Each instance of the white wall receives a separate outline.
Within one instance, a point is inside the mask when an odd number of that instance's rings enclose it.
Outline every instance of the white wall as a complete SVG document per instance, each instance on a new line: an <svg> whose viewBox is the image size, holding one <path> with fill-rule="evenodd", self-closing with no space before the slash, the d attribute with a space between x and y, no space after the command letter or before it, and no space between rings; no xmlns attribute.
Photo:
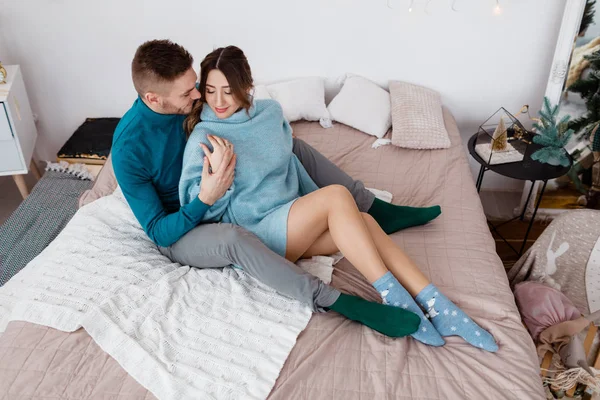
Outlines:
<svg viewBox="0 0 600 400"><path fill-rule="evenodd" d="M2 35L0 35L0 62L2 62L6 65L10 60L10 58L8 53L8 49L4 42Z"/></svg>
<svg viewBox="0 0 600 400"><path fill-rule="evenodd" d="M136 97L130 79L130 61L137 46L145 40L168 37L189 49L195 56L197 66L204 55L215 47L230 44L238 45L247 53L257 82L275 81L293 77L313 75L335 78L347 72L362 74L384 85L388 79L399 79L426 85L439 91L457 119L465 141L488 116L501 106L516 112L526 102L536 111L541 103L566 0L502 0L503 13L496 17L492 11L496 0L456 0L456 6L461 12L452 12L449 6L453 1L432 0L427 15L423 9L427 0L416 0L412 14L407 11L409 0L389 0L394 9L387 8L386 0L306 0L302 1L260 0L199 1L119 0L90 1L72 0L0 0L0 55L8 58L4 62L22 64L33 111L39 115L37 157L50 160L85 117L121 116ZM485 183L488 187L521 188L521 183L489 174Z"/></svg>

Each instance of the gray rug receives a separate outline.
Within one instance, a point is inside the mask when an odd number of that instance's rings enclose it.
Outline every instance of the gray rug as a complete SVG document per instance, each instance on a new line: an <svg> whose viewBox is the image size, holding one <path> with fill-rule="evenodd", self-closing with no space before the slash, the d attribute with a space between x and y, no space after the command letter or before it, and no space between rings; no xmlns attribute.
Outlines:
<svg viewBox="0 0 600 400"><path fill-rule="evenodd" d="M44 249L61 231L77 210L78 199L82 192L90 188L94 182L87 180L82 180L68 173L53 171L47 171L34 188L30 194L0 228L0 287L24 267Z"/></svg>

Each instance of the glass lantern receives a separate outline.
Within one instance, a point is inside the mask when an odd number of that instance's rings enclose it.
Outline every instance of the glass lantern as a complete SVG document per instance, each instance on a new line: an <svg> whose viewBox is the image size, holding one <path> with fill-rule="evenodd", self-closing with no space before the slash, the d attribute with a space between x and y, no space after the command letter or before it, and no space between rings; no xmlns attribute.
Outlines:
<svg viewBox="0 0 600 400"><path fill-rule="evenodd" d="M531 143L532 133L526 130L519 120L504 108L502 106L479 127L474 143L475 151L488 165L505 164L510 163L521 162L524 158L529 144Z"/></svg>

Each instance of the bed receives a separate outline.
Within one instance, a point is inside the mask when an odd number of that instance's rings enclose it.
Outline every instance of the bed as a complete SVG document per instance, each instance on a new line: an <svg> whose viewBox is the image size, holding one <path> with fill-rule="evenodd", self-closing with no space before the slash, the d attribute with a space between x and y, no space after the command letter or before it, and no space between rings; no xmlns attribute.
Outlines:
<svg viewBox="0 0 600 400"><path fill-rule="evenodd" d="M544 399L534 343L522 324L503 266L498 256L477 194L457 127L452 115L445 108L444 119L453 144L446 150L409 150L388 146L372 149L373 138L341 124L325 130L313 122L293 123L294 134L315 147L353 177L363 180L366 186L392 192L395 203L415 206L441 204L442 215L429 224L393 234L393 238L417 263L424 273L458 305L497 339L500 349L496 355L473 348L457 337L450 337L443 348L428 347L411 339L390 339L332 312L313 315L307 327L299 336L269 396L272 400L368 399ZM56 398L140 400L156 398L128 375L118 363L98 347L84 330L68 333L21 321L12 321L0 339L0 399L45 399ZM378 295L347 260L342 260L334 271L332 285L346 292L377 301Z"/></svg>

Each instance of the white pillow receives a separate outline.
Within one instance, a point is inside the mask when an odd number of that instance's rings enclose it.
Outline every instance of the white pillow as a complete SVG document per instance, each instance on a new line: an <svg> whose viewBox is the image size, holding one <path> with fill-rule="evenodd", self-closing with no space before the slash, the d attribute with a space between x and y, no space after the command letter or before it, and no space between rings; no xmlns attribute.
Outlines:
<svg viewBox="0 0 600 400"><path fill-rule="evenodd" d="M325 97L324 82L322 78L314 77L309 78L305 78L274 84L266 86L272 99L278 101L283 109L284 117L290 122L304 119L310 121L320 121L325 124L330 123L329 114L325 102Z"/></svg>
<svg viewBox="0 0 600 400"><path fill-rule="evenodd" d="M390 94L375 83L365 78L354 75L349 75L346 79L344 84L338 95L332 100L328 107L329 112L332 120L337 121L378 138L382 138L391 127L391 117Z"/></svg>
<svg viewBox="0 0 600 400"><path fill-rule="evenodd" d="M269 93L267 88L266 85L256 85L254 88L253 94L253 98L256 100L268 99L272 99L272 98Z"/></svg>

